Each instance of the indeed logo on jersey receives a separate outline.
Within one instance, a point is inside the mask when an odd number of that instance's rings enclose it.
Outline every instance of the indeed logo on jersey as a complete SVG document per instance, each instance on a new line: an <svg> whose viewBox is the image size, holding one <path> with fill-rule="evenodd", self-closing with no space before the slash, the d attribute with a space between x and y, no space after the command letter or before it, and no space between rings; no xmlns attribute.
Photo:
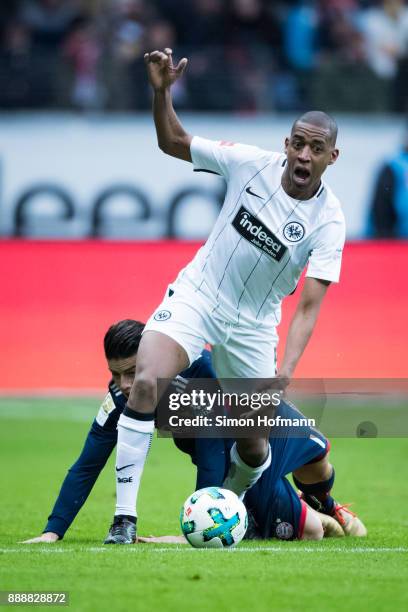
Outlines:
<svg viewBox="0 0 408 612"><path fill-rule="evenodd" d="M275 260L280 261L287 250L287 248L267 227L242 206L232 222L233 227L238 231L241 236Z"/></svg>

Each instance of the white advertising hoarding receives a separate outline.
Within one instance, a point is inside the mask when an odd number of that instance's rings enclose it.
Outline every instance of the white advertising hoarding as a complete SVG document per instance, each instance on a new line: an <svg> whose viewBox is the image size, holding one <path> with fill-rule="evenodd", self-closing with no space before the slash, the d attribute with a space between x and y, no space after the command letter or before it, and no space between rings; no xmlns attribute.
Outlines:
<svg viewBox="0 0 408 612"><path fill-rule="evenodd" d="M217 212L217 200L222 192L222 179L206 174L193 173L191 164L167 157L157 147L153 121L150 115L123 116L28 115L0 115L0 148L1 180L0 184L1 236L16 234L16 206L25 200L25 209L20 213L21 235L73 237L95 236L95 205L102 197L103 219L99 221L99 235L133 238L159 238L168 234L170 203L187 188L183 203L173 220L174 235L201 239L208 232ZM349 239L364 237L368 205L375 175L380 163L398 149L402 140L403 122L399 119L362 117L339 117L339 146L341 154L336 164L327 170L325 178L341 201L346 215ZM243 142L274 150L282 150L285 136L289 133L294 116L243 116L193 115L180 113L186 131L210 138ZM54 212L66 197L72 209L69 219L55 219ZM149 209L140 220L142 205Z"/></svg>

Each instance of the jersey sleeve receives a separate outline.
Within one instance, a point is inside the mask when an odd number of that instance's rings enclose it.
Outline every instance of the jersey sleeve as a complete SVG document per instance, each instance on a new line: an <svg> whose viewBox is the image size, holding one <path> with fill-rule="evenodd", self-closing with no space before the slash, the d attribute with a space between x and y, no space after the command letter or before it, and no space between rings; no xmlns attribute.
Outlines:
<svg viewBox="0 0 408 612"><path fill-rule="evenodd" d="M254 146L224 141L215 141L195 136L194 135L190 147L191 156L195 171L206 171L220 175L227 179L241 164L250 161L261 160L264 156L266 160L270 155L268 152Z"/></svg>
<svg viewBox="0 0 408 612"><path fill-rule="evenodd" d="M117 424L119 417L126 405L127 399L113 381L110 381L108 388L108 392L103 401L96 416L95 420L98 425L107 429L111 429L116 431Z"/></svg>
<svg viewBox="0 0 408 612"><path fill-rule="evenodd" d="M95 419L98 424L103 427L107 421L110 415L116 408L111 392L109 391L105 397L100 407Z"/></svg>
<svg viewBox="0 0 408 612"><path fill-rule="evenodd" d="M345 239L345 224L341 220L329 223L321 229L317 238L316 243L311 252L306 276L337 283L339 280L341 267L342 255Z"/></svg>
<svg viewBox="0 0 408 612"><path fill-rule="evenodd" d="M117 441L117 434L116 429L112 431L106 429L94 421L88 434L82 451L79 457L69 470L64 480L44 531L57 533L61 540L88 497L101 471L105 465Z"/></svg>

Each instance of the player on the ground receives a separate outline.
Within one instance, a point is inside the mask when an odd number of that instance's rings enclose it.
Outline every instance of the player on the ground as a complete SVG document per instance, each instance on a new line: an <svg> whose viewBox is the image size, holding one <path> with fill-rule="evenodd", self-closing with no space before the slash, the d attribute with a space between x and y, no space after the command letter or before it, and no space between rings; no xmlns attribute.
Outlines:
<svg viewBox="0 0 408 612"><path fill-rule="evenodd" d="M117 442L117 423L120 415L124 408L135 375L136 357L144 324L138 321L126 319L118 322L110 327L104 337L104 353L112 378L108 386L108 392L93 422L80 455L76 462L69 469L42 535L24 543L53 542L62 539L85 502ZM135 540L137 519L136 501L140 478L137 482L137 489L133 487L132 477L128 474L130 466L125 463L116 466L117 505L110 535L119 542L123 539L130 543ZM209 352L204 350L197 360L182 374L183 378L177 377L177 388L188 378L211 378L215 377ZM197 482L198 486L205 486L210 483L207 479Z"/></svg>
<svg viewBox="0 0 408 612"><path fill-rule="evenodd" d="M90 429L80 456L68 472L42 535L25 543L54 542L62 539L85 502L116 444L118 419L125 406L135 374L138 348L144 325L138 321L124 320L111 326L104 337L104 350L107 363L113 377L109 384L108 393ZM297 484L306 494L305 500L315 508L335 517L346 535L364 535L364 528L359 520L349 511L335 502L330 494L334 479L334 471L328 460L328 443L320 433L314 431L311 439L309 436L272 440L275 450L274 455L277 459L252 491L248 501L258 522L258 528L267 537L273 537L272 529L277 519L292 524L295 537L300 534L306 511L284 476L295 469L294 476L298 478ZM231 440L211 439L198 439L194 440L178 439L175 444L190 455L197 468L196 488L221 485L229 466L228 452L232 444ZM131 466L116 465L117 493L117 503L114 519L107 538L107 543L131 543L135 540L137 515L136 510L137 491L130 480ZM188 378L215 378L209 351L203 351L202 355L189 370L175 380L178 390ZM321 529L311 511L305 525L304 537L319 536ZM329 533L337 532L334 523L323 516L320 520Z"/></svg>
<svg viewBox="0 0 408 612"><path fill-rule="evenodd" d="M276 438L273 431L269 440L273 460L258 480L246 493L244 501L250 519L246 539L266 539L275 538L284 540L299 539L319 540L323 537L337 537L347 535L362 537L368 532L360 519L346 507L336 503L330 493L334 477L334 471L328 460L328 456L330 445L327 439L316 429L306 426L301 428L287 427ZM208 462L212 464L211 486L222 486L231 464L230 456L233 440L216 438L197 438L189 441L181 440L175 441L178 447L191 455L193 463L197 466L197 474L198 478ZM293 421L302 416L294 406L286 401L282 401L277 412L281 417ZM286 478L290 474L303 493L299 496ZM329 470L333 476L324 482L321 476ZM162 541L161 538L142 538L142 541ZM183 542L183 538L175 537L174 543ZM170 536L170 540L164 540L171 542L174 536Z"/></svg>
<svg viewBox="0 0 408 612"><path fill-rule="evenodd" d="M338 200L321 178L328 165L335 163L339 153L336 147L337 127L333 119L321 111L306 112L293 124L290 136L285 141L285 154L274 153L251 146L212 141L187 134L173 110L170 87L182 75L187 63L186 57L174 67L170 48L145 54L147 71L153 90L153 111L159 147L167 154L193 163L195 168L221 175L227 181L227 192L222 210L206 243L169 287L165 299L148 321L140 346L135 378L126 407L118 422L118 465L133 462L135 480L143 469L150 435L153 431L158 379L170 379L196 360L206 342L212 345L213 364L218 378L273 378L276 374L277 327L280 321L282 299L294 291L304 268L308 265L304 287L288 333L283 361L278 371L278 382L285 384L292 375L314 328L322 301L331 282L338 282L345 234L344 217ZM256 439L239 439L231 450L232 468L223 485L242 496L271 464L271 454L268 436Z"/></svg>

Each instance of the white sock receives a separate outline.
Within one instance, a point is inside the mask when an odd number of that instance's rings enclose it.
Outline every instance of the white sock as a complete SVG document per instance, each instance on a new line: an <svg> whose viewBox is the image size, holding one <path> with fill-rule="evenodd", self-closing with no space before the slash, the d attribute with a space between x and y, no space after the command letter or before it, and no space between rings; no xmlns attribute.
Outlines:
<svg viewBox="0 0 408 612"><path fill-rule="evenodd" d="M271 450L269 445L268 457L262 465L255 467L250 466L245 463L240 456L237 449L236 443L235 442L230 451L231 466L222 487L233 491L242 500L247 490L253 486L261 476L264 471L271 465Z"/></svg>
<svg viewBox="0 0 408 612"><path fill-rule="evenodd" d="M116 479L116 504L115 515L122 515L137 516L136 505L138 492L146 458L151 445L154 428L154 420L148 421L142 421L127 417L122 414L119 419L118 424L118 437L115 473Z"/></svg>

